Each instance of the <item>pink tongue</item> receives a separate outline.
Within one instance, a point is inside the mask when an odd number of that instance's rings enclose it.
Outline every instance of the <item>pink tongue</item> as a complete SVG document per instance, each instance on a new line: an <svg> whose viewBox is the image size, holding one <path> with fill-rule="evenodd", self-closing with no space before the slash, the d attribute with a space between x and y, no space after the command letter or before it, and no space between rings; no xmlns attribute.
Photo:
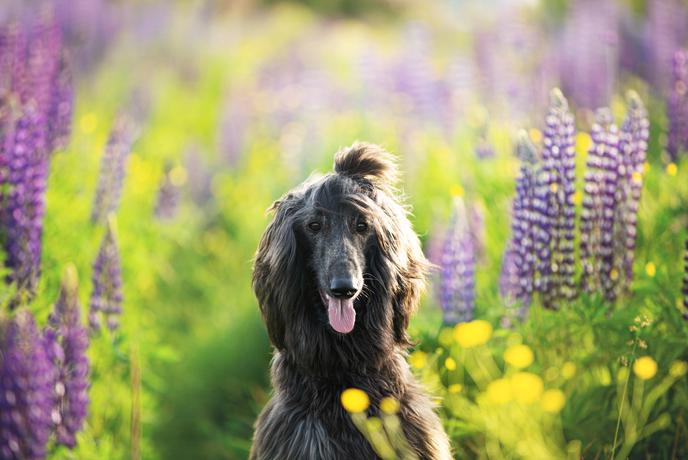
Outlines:
<svg viewBox="0 0 688 460"><path fill-rule="evenodd" d="M356 313L353 306L353 299L338 299L327 296L327 300L328 314L330 325L338 332L346 334L353 330L356 316Z"/></svg>

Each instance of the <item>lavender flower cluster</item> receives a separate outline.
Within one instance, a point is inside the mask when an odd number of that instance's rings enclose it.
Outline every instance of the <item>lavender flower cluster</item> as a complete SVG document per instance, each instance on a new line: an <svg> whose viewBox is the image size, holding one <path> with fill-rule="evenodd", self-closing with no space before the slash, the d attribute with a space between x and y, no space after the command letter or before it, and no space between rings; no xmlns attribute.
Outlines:
<svg viewBox="0 0 688 460"><path fill-rule="evenodd" d="M516 196L513 203L512 237L507 247L502 268L501 293L509 305L518 306L518 316L525 317L534 292L539 292L545 307L558 308L562 302L573 298L579 293L575 278L575 136L574 122L565 99L560 91L554 89L543 139L543 148L539 159L526 133L520 133L516 151L522 163L516 186ZM630 92L627 98L627 115L620 129L616 126L608 109L599 109L591 133L592 145L588 154L580 227L581 287L585 293L599 292L610 301L630 288L633 272L637 216L649 130L649 123L645 109L637 94Z"/></svg>
<svg viewBox="0 0 688 460"><path fill-rule="evenodd" d="M54 432L56 443L72 448L76 445L76 434L80 431L87 413L89 364L86 354L89 339L85 328L81 323L77 291L76 270L71 266L64 277L59 298L50 317L49 324L41 333L32 314L26 310L19 311L8 324L0 324L0 457L4 459L45 459L47 443Z"/></svg>
<svg viewBox="0 0 688 460"><path fill-rule="evenodd" d="M7 256L5 264L10 270L8 281L15 284L20 297L31 298L35 292L40 272L42 225L45 206L44 199L50 156L55 149L65 146L70 131L73 94L69 70L63 58L59 26L52 19L39 19L26 24L13 24L0 27L0 169L0 186L3 190L0 220L5 231L4 245Z"/></svg>
<svg viewBox="0 0 688 460"><path fill-rule="evenodd" d="M674 56L673 63L673 83L667 105L668 109L669 127L667 147L667 151L672 161L676 162L680 153L688 151L688 50L677 50Z"/></svg>
<svg viewBox="0 0 688 460"><path fill-rule="evenodd" d="M41 330L26 305L36 294L40 273L44 204L49 162L54 151L66 147L69 139L72 115L73 91L69 63L64 58L60 28L49 12L32 19L0 26L0 195L1 202L0 231L7 254L5 264L11 270L5 282L16 285L17 295L10 302L10 316L0 312L0 459L45 459L49 441L72 448L77 444L76 436L82 427L88 410L89 364L86 354L89 342L87 330L81 321L81 307L78 300L78 285L75 268L69 266L62 281L60 294L46 327ZM119 274L111 271L97 282L121 286Z"/></svg>
<svg viewBox="0 0 688 460"><path fill-rule="evenodd" d="M141 126L147 116L148 108L148 102L145 94L140 91L135 91L132 95L129 103L117 115L109 136L101 162L100 172L90 220L95 223L103 223L109 214L115 212L119 206L125 175L126 162L133 146L140 134Z"/></svg>
<svg viewBox="0 0 688 460"><path fill-rule="evenodd" d="M110 330L115 330L118 326L119 322L118 318L122 311L122 284L121 265L115 231L114 216L110 215L105 234L94 262L92 274L93 288L90 299L89 310L89 321L90 327L93 332L100 330L101 326L101 317L105 318L107 326Z"/></svg>
<svg viewBox="0 0 688 460"><path fill-rule="evenodd" d="M500 286L500 292L509 305L518 305L518 317L525 317L526 307L530 303L534 288L534 278L536 260L534 250L536 235L535 216L533 212L535 199L537 150L525 131L520 131L516 147L516 154L521 162L519 174L516 180L516 194L512 206L512 238L506 251L502 271Z"/></svg>
<svg viewBox="0 0 688 460"><path fill-rule="evenodd" d="M452 214L445 234L442 240L437 256L440 268L439 289L439 298L443 311L443 319L446 324L455 324L473 319L475 304L475 269L482 245L482 217L479 210L475 206L468 207L462 198L457 196L454 200Z"/></svg>

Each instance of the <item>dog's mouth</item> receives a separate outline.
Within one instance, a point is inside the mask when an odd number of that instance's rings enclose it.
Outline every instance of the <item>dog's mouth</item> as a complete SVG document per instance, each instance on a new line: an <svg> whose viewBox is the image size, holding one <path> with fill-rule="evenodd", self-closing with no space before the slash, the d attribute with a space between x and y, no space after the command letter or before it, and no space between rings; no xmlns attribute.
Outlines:
<svg viewBox="0 0 688 460"><path fill-rule="evenodd" d="M349 298L334 298L322 290L320 290L320 295L322 300L328 311L328 318L330 326L336 331L343 334L348 334L353 330L356 317L356 312L354 308L354 303L355 297Z"/></svg>

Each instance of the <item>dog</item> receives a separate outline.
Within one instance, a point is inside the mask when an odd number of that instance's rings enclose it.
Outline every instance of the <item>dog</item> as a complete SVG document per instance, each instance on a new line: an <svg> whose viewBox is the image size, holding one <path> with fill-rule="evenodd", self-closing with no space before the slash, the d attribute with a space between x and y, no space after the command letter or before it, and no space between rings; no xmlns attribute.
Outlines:
<svg viewBox="0 0 688 460"><path fill-rule="evenodd" d="M380 399L394 397L400 404L398 416L413 457L425 460L444 460L452 458L449 442L432 402L414 378L406 361L406 350L411 344L407 331L410 316L417 307L429 265L394 186L397 171L392 155L373 144L356 143L335 154L334 172L306 181L273 204L274 217L260 240L254 264L253 285L274 351L271 370L274 393L256 422L250 458L254 460L359 460L379 458L340 403L342 390L353 387L365 391L370 399L369 416L378 416Z"/></svg>

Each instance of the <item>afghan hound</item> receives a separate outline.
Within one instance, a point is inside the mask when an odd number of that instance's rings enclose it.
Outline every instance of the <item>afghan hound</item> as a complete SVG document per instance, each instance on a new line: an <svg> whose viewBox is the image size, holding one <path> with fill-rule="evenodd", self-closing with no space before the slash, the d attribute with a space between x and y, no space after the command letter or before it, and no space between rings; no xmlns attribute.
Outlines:
<svg viewBox="0 0 688 460"><path fill-rule="evenodd" d="M412 458L445 460L452 458L448 440L432 402L412 375L405 358L410 341L407 331L410 316L416 308L424 285L428 264L394 187L396 168L391 155L373 144L357 143L336 153L333 173L306 181L273 204L274 217L261 239L255 259L253 285L274 351L271 373L274 393L257 420L250 458L257 460L359 460L380 458L340 404L340 394L350 386L365 391L370 399L369 416L378 416L380 399L393 396L400 404L398 415Z"/></svg>

